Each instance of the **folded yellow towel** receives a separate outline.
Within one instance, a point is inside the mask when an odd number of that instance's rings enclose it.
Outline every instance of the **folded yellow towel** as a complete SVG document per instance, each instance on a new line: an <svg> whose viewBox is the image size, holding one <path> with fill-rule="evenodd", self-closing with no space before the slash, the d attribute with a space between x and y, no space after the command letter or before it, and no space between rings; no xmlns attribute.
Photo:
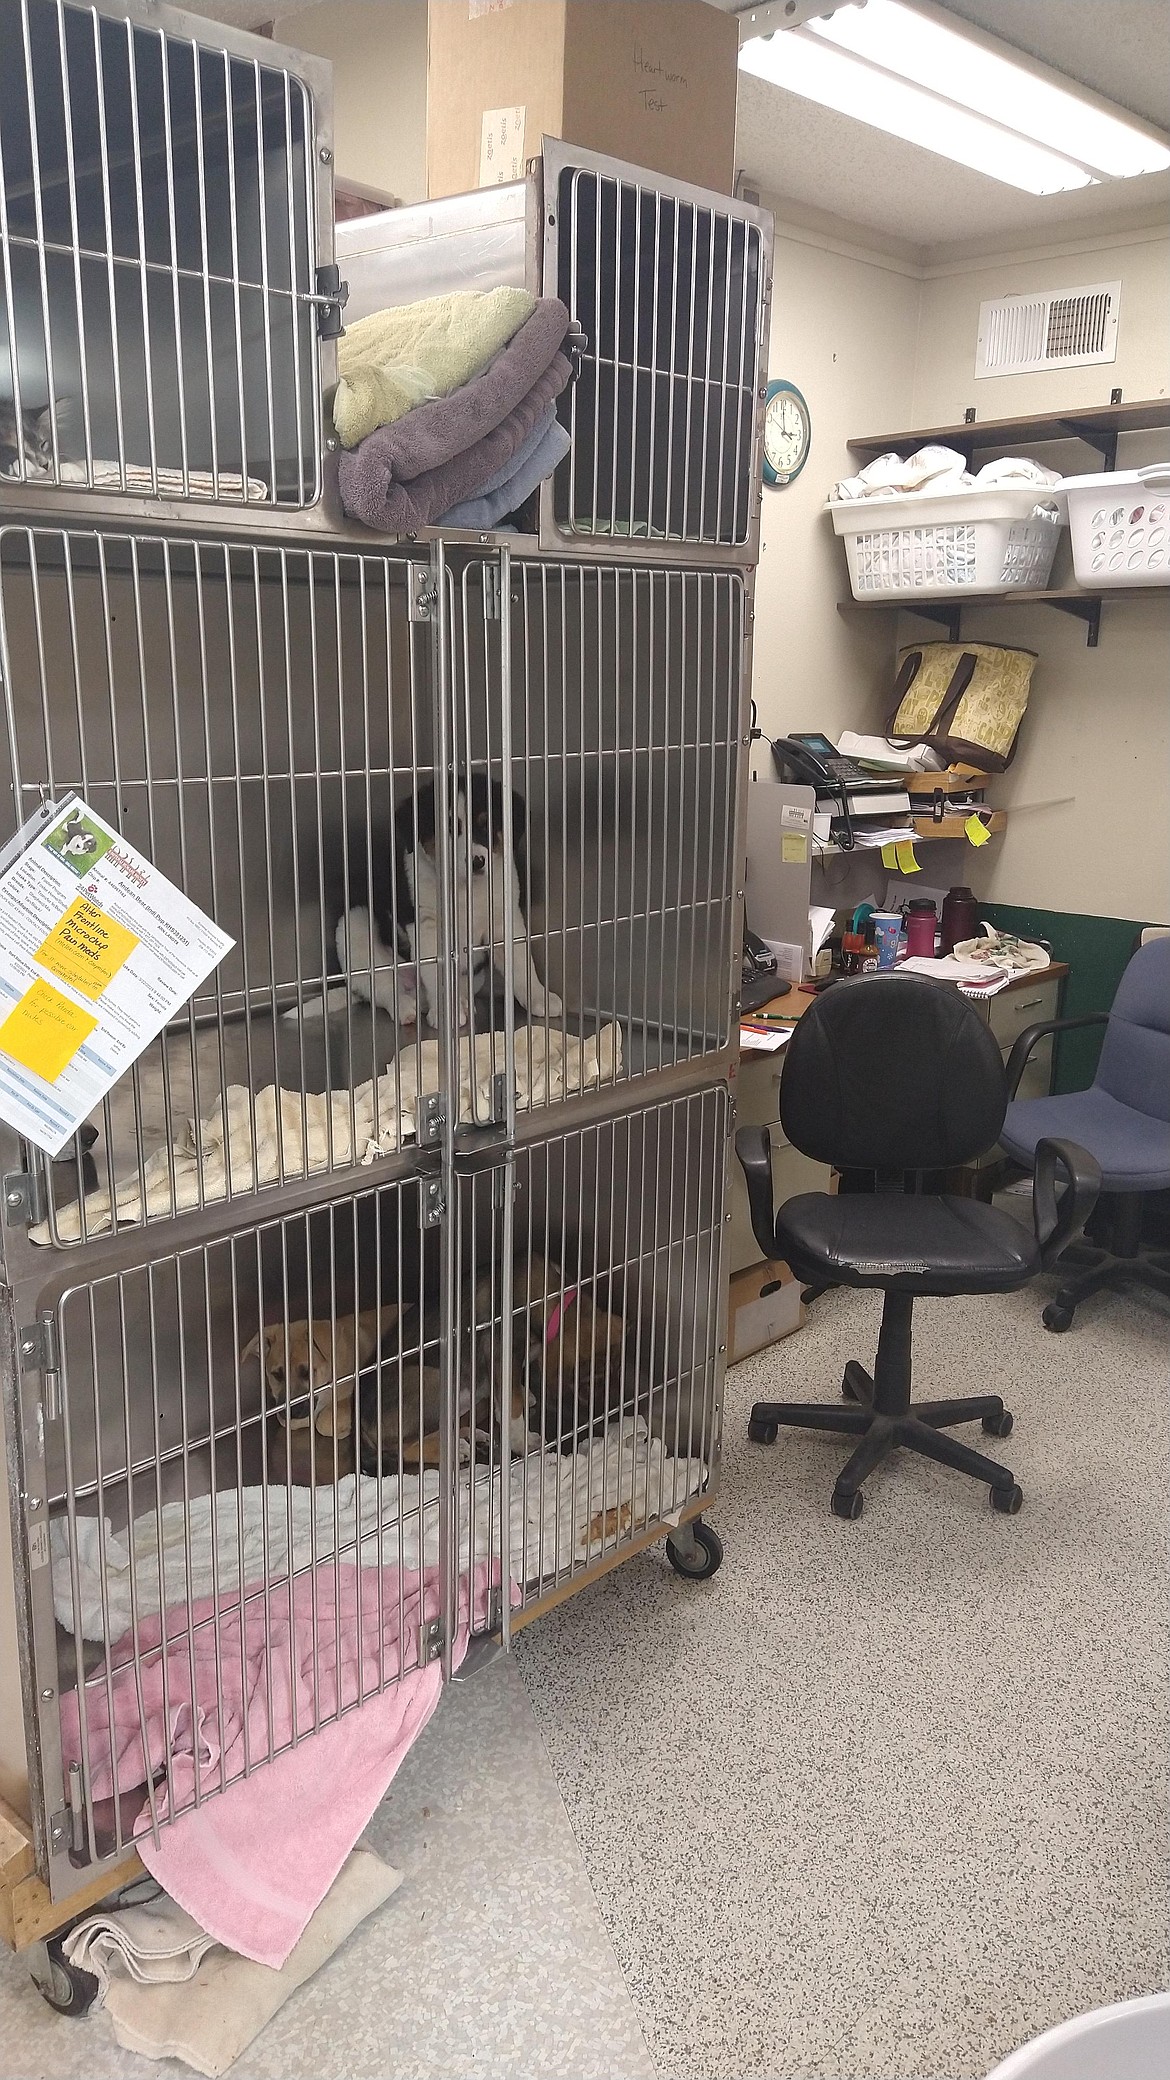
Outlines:
<svg viewBox="0 0 1170 2080"><path fill-rule="evenodd" d="M394 423L420 402L450 394L486 368L532 313L536 299L526 290L503 286L487 292L457 292L373 314L354 323L338 343L339 375L333 405L334 426L344 447L352 448L377 427Z"/></svg>

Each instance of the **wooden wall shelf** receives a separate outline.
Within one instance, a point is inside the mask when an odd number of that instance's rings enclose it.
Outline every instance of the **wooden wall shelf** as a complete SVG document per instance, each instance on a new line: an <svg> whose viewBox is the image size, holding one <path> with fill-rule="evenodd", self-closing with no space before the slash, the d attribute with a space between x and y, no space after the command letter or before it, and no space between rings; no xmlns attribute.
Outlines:
<svg viewBox="0 0 1170 2080"><path fill-rule="evenodd" d="M957 425L850 439L847 444L851 453L868 459L892 451L910 450L929 443L946 445L964 453L969 461L975 450L993 447L1005 448L1076 439L1096 450L1109 470L1115 466L1118 439L1125 434L1170 428L1170 399L1165 398L1052 413L980 421L974 417Z"/></svg>
<svg viewBox="0 0 1170 2080"><path fill-rule="evenodd" d="M913 594L864 600L849 599L838 602L838 611L846 616L854 612L888 611L893 610L911 613L945 627L950 642L960 641L961 617L964 607L982 604L1013 605L1046 605L1085 621L1087 647L1098 647L1101 606L1105 597L1117 597L1116 592L1107 595L1070 587L1050 590L1025 590L989 592L973 591L961 597L922 599Z"/></svg>

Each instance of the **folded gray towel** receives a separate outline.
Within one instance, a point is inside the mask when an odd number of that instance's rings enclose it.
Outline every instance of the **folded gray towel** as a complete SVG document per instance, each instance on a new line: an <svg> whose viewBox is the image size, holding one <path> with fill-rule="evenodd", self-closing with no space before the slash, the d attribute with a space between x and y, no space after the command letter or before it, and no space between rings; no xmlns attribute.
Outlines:
<svg viewBox="0 0 1170 2080"><path fill-rule="evenodd" d="M496 428L521 403L558 353L570 324L565 304L554 298L539 299L534 310L486 370L446 396L417 406L393 424L376 429L378 462L390 480L406 481L438 468Z"/></svg>
<svg viewBox="0 0 1170 2080"><path fill-rule="evenodd" d="M535 442L529 441L517 455L511 474L485 487L479 496L454 507L439 517L439 525L480 530L492 528L502 519L516 510L537 486L553 473L572 443L568 430L557 422L555 416L538 430L539 437Z"/></svg>
<svg viewBox="0 0 1170 2080"><path fill-rule="evenodd" d="M477 496L483 497L508 481L525 464L556 420L556 406L553 402L535 424L519 448L481 487Z"/></svg>
<svg viewBox="0 0 1170 2080"><path fill-rule="evenodd" d="M379 428L339 461L338 482L343 505L349 516L383 532L408 534L433 523L438 515L480 494L488 481L514 468L516 455L571 377L568 359L559 352L513 409L487 433L451 456L442 466L425 471L406 483L395 481L385 458L385 446L401 427ZM472 384L435 405L418 409L432 411L458 409L460 398L476 386Z"/></svg>

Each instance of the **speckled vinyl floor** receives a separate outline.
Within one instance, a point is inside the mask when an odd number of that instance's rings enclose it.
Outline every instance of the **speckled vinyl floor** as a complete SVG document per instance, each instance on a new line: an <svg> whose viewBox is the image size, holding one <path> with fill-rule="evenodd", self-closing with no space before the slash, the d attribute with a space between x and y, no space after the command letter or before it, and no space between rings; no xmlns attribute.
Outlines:
<svg viewBox="0 0 1170 2080"><path fill-rule="evenodd" d="M833 1292L814 1305L806 1330L732 1372L727 1393L723 1497L710 1512L727 1552L717 1578L691 1587L668 1573L656 1553L633 1562L523 1636L524 1677L601 1909L662 2079L975 2080L1019 2041L1087 2007L1165 1986L1169 1975L1166 1874L1166 1550L1168 1313L1135 1297L1091 1303L1068 1336L1043 1331L1037 1289L1004 1299L927 1301L916 1310L916 1389L921 1396L978 1390L991 1374L1017 1417L1012 1439L987 1446L1013 1468L1026 1496L1018 1517L994 1515L981 1485L904 1455L870 1480L863 1519L848 1525L827 1510L843 1441L783 1430L773 1448L749 1445L744 1423L753 1398L833 1398L845 1357L872 1358L879 1312L878 1296Z"/></svg>
<svg viewBox="0 0 1170 2080"><path fill-rule="evenodd" d="M879 1307L869 1295L825 1295L802 1334L738 1368L728 1379L724 1493L711 1512L727 1548L723 1571L707 1585L679 1581L658 1549L628 1564L521 1636L516 1655L459 1683L412 1752L366 1838L406 1875L399 1892L288 2005L234 2069L240 2080L497 2080L691 2080L979 2080L1010 2046L1086 2006L1163 1986L1170 1972L1165 1887L1167 1312L1136 1298L1097 1301L1064 1338L1042 1331L1036 1290L1007 1299L921 1303L917 1318L917 1392L973 1391L993 1372L1017 1418L1016 1435L995 1450L1026 1489L1022 1514L1003 1519L963 1477L904 1457L873 1477L860 1523L838 1522L826 1506L842 1441L788 1432L769 1450L745 1442L746 1411L757 1395L830 1397L847 1356L871 1357ZM103 2024L52 2017L16 1961L0 1951L0 2074L6 2080L179 2075L112 2048Z"/></svg>

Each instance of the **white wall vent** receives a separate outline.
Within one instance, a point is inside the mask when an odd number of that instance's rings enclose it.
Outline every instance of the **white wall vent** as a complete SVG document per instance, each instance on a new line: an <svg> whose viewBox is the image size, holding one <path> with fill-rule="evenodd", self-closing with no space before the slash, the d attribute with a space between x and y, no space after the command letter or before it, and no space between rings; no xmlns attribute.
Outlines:
<svg viewBox="0 0 1170 2080"><path fill-rule="evenodd" d="M1004 297L981 304L975 370L977 378L1115 361L1121 282Z"/></svg>

